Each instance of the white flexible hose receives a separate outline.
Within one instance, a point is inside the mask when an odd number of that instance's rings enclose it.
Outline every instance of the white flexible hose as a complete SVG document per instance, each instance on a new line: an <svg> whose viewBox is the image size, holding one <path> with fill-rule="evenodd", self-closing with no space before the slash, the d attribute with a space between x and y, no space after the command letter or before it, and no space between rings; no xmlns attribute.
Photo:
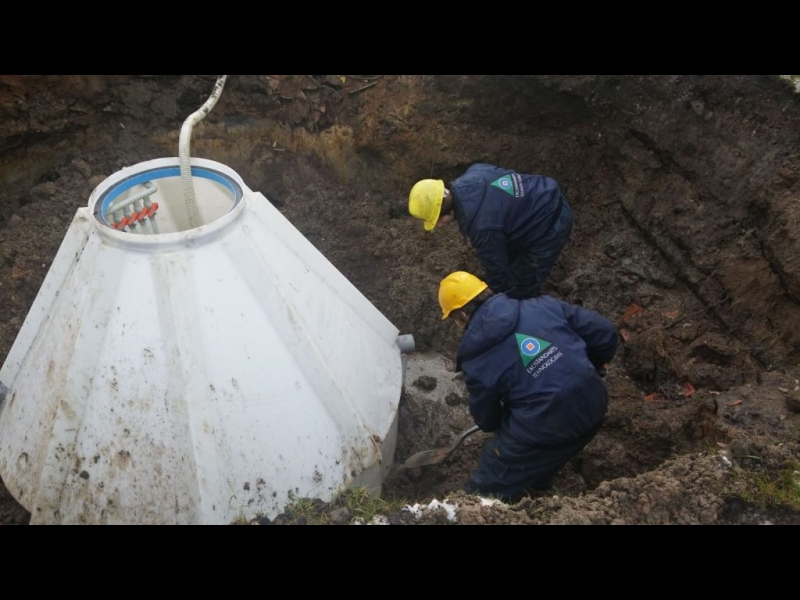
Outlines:
<svg viewBox="0 0 800 600"><path fill-rule="evenodd" d="M191 173L190 156L189 150L192 127L208 115L217 102L222 92L227 75L217 78L213 92L204 105L185 120L181 129L179 143L179 158L182 188L189 218L190 228L195 228L202 224L195 198Z"/></svg>

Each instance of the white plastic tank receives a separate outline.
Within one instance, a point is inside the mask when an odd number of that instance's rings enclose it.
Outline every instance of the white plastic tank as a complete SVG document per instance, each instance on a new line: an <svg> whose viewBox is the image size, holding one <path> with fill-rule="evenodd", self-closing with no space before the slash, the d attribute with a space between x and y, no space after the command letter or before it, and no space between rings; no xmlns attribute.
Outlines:
<svg viewBox="0 0 800 600"><path fill-rule="evenodd" d="M203 225L191 229L182 201L178 158L147 161L115 173L95 189L86 208L79 209L0 372L0 476L14 497L31 513L31 524L225 524L258 516L275 517L293 498L312 497L328 500L348 487L364 485L377 494L394 458L398 406L403 384L403 353L413 350L413 339L399 332L262 194L249 189L234 171L215 161L192 158L192 178Z"/></svg>

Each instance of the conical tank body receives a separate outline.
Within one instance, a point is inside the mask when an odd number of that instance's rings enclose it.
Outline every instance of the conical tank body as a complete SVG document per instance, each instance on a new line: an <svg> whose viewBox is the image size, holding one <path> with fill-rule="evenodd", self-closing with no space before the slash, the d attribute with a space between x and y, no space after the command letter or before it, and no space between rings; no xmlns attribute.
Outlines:
<svg viewBox="0 0 800 600"><path fill-rule="evenodd" d="M274 517L295 497L331 498L348 487L365 485L377 493L393 459L404 366L396 328L261 194L250 190L234 171L215 161L192 159L197 200L206 224L189 230L181 213L178 158L163 158L124 169L95 188L87 207L79 209L0 372L0 475L11 493L31 514L31 523L152 524L226 524L242 518ZM127 227L115 228L114 209L121 201L150 192L146 199L160 208Z"/></svg>

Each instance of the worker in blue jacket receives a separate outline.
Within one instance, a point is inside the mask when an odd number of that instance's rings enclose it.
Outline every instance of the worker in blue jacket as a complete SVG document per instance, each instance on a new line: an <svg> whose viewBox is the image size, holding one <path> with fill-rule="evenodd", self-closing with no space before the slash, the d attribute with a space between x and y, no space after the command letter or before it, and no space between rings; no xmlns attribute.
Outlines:
<svg viewBox="0 0 800 600"><path fill-rule="evenodd" d="M573 230L574 224L572 210L557 182L549 177L523 174L488 164L474 164L445 188L443 180L426 179L416 182L409 195L409 213L422 220L427 231L455 219L463 236L469 241L484 269L484 278L493 292L521 299L536 296L550 273Z"/></svg>
<svg viewBox="0 0 800 600"><path fill-rule="evenodd" d="M596 312L543 295L532 299L516 300L504 294L493 294L485 282L464 270L449 274L439 285L439 300L444 319L451 318L464 332L457 354L456 370L462 372L469 395L469 412L482 431L497 433L483 447L479 464L464 489L469 493L495 496L507 502L515 502L530 491L546 491L561 468L588 444L599 430L606 414L608 394L603 379L606 366L614 357L619 341L616 325Z"/></svg>

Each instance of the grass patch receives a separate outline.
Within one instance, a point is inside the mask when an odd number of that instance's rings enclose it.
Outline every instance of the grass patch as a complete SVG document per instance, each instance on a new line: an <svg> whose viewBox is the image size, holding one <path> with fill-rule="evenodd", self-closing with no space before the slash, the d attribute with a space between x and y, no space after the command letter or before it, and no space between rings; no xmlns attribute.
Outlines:
<svg viewBox="0 0 800 600"><path fill-rule="evenodd" d="M370 523L375 517L384 516L402 509L407 503L400 500L389 500L372 495L366 487L356 487L342 492L330 502L325 502L319 499L301 498L291 498L284 511L273 520L273 524L290 525L326 525L335 524L331 514L340 509L346 509L337 514L336 524L351 524L355 522Z"/></svg>
<svg viewBox="0 0 800 600"><path fill-rule="evenodd" d="M761 471L745 471L742 475L746 484L744 490L739 495L746 502L761 509L772 508L786 508L796 511L800 511L800 462L791 461L778 470L772 471L767 470Z"/></svg>
<svg viewBox="0 0 800 600"><path fill-rule="evenodd" d="M781 79L787 82L793 87L796 92L800 92L800 75L778 75Z"/></svg>
<svg viewBox="0 0 800 600"><path fill-rule="evenodd" d="M288 524L325 525L330 523L328 504L317 499L299 498L291 502L285 509L283 516Z"/></svg>
<svg viewBox="0 0 800 600"><path fill-rule="evenodd" d="M333 502L335 507L341 507L347 509L351 515L351 522L356 519L359 519L368 524L375 516L383 516L400 510L408 503L400 500L393 500L376 497L370 494L369 489L362 487L349 489L340 494Z"/></svg>

